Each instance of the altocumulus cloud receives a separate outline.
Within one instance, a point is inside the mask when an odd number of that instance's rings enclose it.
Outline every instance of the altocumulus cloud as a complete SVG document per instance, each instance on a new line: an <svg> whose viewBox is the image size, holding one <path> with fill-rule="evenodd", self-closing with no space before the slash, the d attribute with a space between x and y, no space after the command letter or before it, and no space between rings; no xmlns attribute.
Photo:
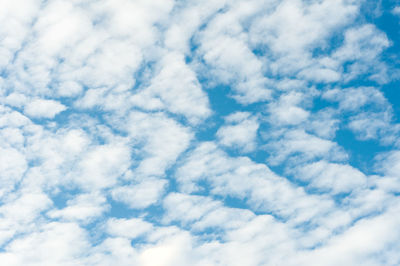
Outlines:
<svg viewBox="0 0 400 266"><path fill-rule="evenodd" d="M400 8L395 1L349 0L206 0L202 1L162 0L0 0L0 264L9 266L44 265L210 266L337 265L400 266L400 134L399 51Z"/></svg>

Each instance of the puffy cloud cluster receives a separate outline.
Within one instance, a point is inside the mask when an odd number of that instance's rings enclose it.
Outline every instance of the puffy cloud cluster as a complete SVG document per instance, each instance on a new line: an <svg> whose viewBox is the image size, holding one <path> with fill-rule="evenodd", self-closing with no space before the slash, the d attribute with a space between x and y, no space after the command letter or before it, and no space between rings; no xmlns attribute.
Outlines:
<svg viewBox="0 0 400 266"><path fill-rule="evenodd" d="M0 1L0 181L0 260L2 265L141 265L145 266L192 265L371 265L399 265L400 211L400 126L393 99L387 97L383 87L395 84L396 70L386 53L395 41L364 14L369 7L364 1L352 0L226 0L221 1L137 0L36 0ZM400 7L392 7L383 13L397 19Z"/></svg>

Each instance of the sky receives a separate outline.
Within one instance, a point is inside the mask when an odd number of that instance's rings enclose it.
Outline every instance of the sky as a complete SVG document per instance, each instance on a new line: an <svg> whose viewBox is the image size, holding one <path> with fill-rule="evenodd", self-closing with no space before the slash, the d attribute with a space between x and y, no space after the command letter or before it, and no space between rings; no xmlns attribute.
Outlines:
<svg viewBox="0 0 400 266"><path fill-rule="evenodd" d="M10 266L267 266L381 266L399 266L400 260L400 0L208 0L0 0L0 264Z"/></svg>

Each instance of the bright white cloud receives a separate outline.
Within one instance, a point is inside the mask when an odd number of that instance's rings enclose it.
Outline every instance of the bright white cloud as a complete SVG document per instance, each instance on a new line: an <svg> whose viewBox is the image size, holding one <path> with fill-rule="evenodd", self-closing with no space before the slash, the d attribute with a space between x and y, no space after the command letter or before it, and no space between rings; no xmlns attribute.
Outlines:
<svg viewBox="0 0 400 266"><path fill-rule="evenodd" d="M298 106L301 102L303 97L304 97L302 93L292 92L287 94L281 95L278 103L272 103L269 107L269 111L271 115L271 119L274 123L286 125L295 125L301 123L307 119L309 115L309 112Z"/></svg>
<svg viewBox="0 0 400 266"><path fill-rule="evenodd" d="M398 42L393 36L393 25L376 24L372 16L383 16L383 22L397 18L398 7L356 0L318 1L290 0L226 0L222 1L128 0L28 0L0 1L0 261L5 265L142 265L146 266L263 265L400 265L399 218L400 128L395 90L398 73L396 66Z"/></svg>
<svg viewBox="0 0 400 266"><path fill-rule="evenodd" d="M59 113L67 109L68 108L64 105L56 101L52 100L39 99L35 99L25 105L24 112L25 114L30 117L37 118L53 118Z"/></svg>
<svg viewBox="0 0 400 266"><path fill-rule="evenodd" d="M348 165L329 163L324 161L320 161L310 164L306 165L300 168L297 174L298 178L306 182L310 182L310 187L319 189L324 190L331 191L334 193L348 193L354 190L359 189L363 189L366 184L366 179L365 175L358 170Z"/></svg>
<svg viewBox="0 0 400 266"><path fill-rule="evenodd" d="M338 144L330 140L325 139L309 134L303 130L299 129L291 130L279 135L280 139L269 143L267 148L272 151L269 159L268 159L271 164L277 164L281 163L290 156L295 161L312 160L318 158L326 158L332 160L343 160L347 158L347 155Z"/></svg>
<svg viewBox="0 0 400 266"><path fill-rule="evenodd" d="M148 88L145 88L137 94L132 96L131 100L135 106L139 106L144 109L156 110L165 109L173 113L185 116L191 123L197 123L210 115L209 103L207 98L202 90L194 72L185 64L183 55L176 53L171 53L165 55L161 60L159 73L155 76ZM179 79L179 83L175 82ZM147 103L155 103L150 105Z"/></svg>
<svg viewBox="0 0 400 266"><path fill-rule="evenodd" d="M0 148L0 178L1 182L0 197L3 197L5 193L11 191L14 187L14 185L22 179L23 175L27 169L27 164L25 156L16 150L12 148Z"/></svg>
<svg viewBox="0 0 400 266"><path fill-rule="evenodd" d="M131 238L135 238L147 233L151 230L152 230L152 224L136 218L130 219L117 219L113 218L107 221L107 231L110 235L114 236Z"/></svg>
<svg viewBox="0 0 400 266"><path fill-rule="evenodd" d="M78 166L78 175L72 177L76 183L86 189L102 188L115 185L116 179L124 173L128 168L130 164L130 152L128 148L124 146L118 146L118 143L113 145L104 145L96 147L88 152Z"/></svg>
<svg viewBox="0 0 400 266"><path fill-rule="evenodd" d="M249 152L254 150L256 146L257 136L257 131L259 127L259 124L256 118L250 117L250 113L240 112L232 114L225 118L226 122L225 126L220 127L216 134L219 139L219 142L224 146L235 148L237 147L245 152Z"/></svg>
<svg viewBox="0 0 400 266"><path fill-rule="evenodd" d="M138 184L134 184L123 186L117 187L111 191L112 196L114 200L122 202L129 206L130 208L137 209L145 208L157 202L160 198L165 189L167 182L166 180L158 179L153 180L149 179Z"/></svg>
<svg viewBox="0 0 400 266"><path fill-rule="evenodd" d="M56 218L71 221L81 222L81 223L85 224L100 216L107 210L106 199L104 196L97 194L82 194L72 199L67 201L67 206L60 210L52 210L47 214L52 218Z"/></svg>

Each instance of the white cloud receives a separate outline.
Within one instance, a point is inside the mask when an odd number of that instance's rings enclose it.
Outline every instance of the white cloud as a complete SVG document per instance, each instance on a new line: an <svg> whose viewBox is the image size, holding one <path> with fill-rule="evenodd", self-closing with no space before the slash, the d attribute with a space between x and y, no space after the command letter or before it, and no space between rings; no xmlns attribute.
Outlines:
<svg viewBox="0 0 400 266"><path fill-rule="evenodd" d="M312 163L301 167L297 170L296 175L297 178L303 181L308 182L310 187L332 192L333 193L348 193L354 190L361 189L365 187L366 183L366 179L365 175L358 170L348 165L343 164L329 163L325 161L320 161L318 162Z"/></svg>
<svg viewBox="0 0 400 266"><path fill-rule="evenodd" d="M268 15L259 15L252 23L250 29L250 39L254 47L262 45L267 45L272 52L270 57L272 62L267 63L273 74L284 75L292 75L304 70L299 76L309 79L319 81L334 81L338 78L335 69L323 67L317 68L311 66L316 62L310 58L314 48L326 48L330 45L327 40L336 30L341 28L350 23L357 16L359 1L324 1L308 3L301 1L283 1L265 5ZM310 67L312 67L316 73L310 72ZM316 75L318 72L324 76Z"/></svg>
<svg viewBox="0 0 400 266"><path fill-rule="evenodd" d="M246 157L233 158L228 156L222 151L217 149L213 143L203 143L190 154L183 164L177 171L176 177L180 185L182 191L187 193L200 191L204 191L202 185L205 180L209 186L209 190L211 194L223 196L228 196L247 202L249 210L273 213L278 216L291 217L291 221L295 223L309 219L320 212L324 212L324 208L328 208L332 207L332 202L321 197L306 194L302 188L297 187L286 179L275 174L264 164L256 164ZM312 205L318 203L319 209Z"/></svg>
<svg viewBox="0 0 400 266"><path fill-rule="evenodd" d="M257 41L264 41L269 42L271 47L278 52L285 52L296 53L309 46L318 44L336 28L345 25L352 20L357 12L357 1L348 2L344 1L337 1L333 2L327 1L315 2L307 4L301 1L284 1L278 5L272 6L275 9L271 16L260 16L257 22L254 26L254 33L258 33L258 37ZM276 33L268 36L269 33ZM333 10L336 15L332 14Z"/></svg>
<svg viewBox="0 0 400 266"><path fill-rule="evenodd" d="M36 192L26 191L19 191L22 193L19 195L14 195L8 198L0 208L0 212L6 217L11 219L15 222L26 223L30 223L39 215L41 211L46 210L50 206L51 202L47 195L40 191Z"/></svg>
<svg viewBox="0 0 400 266"><path fill-rule="evenodd" d="M80 222L84 224L91 222L95 218L99 217L108 209L106 203L106 198L101 195L92 193L94 194L82 194L72 199L67 201L67 205L65 208L58 210L59 209L54 209L48 212L48 215L52 218L57 218L62 219L67 221L71 221Z"/></svg>
<svg viewBox="0 0 400 266"><path fill-rule="evenodd" d="M331 69L324 67L319 67L321 68L315 67L311 67L301 71L299 74L299 76L308 80L312 80L318 82L322 82L329 83L339 81L341 77L340 73L332 69Z"/></svg>
<svg viewBox="0 0 400 266"><path fill-rule="evenodd" d="M159 71L151 81L150 86L145 88L137 94L133 95L131 100L135 106L139 106L144 109L166 109L170 112L185 116L191 123L197 123L206 118L211 114L209 106L208 98L202 90L201 86L196 77L195 73L185 64L183 55L176 53L167 53L160 61ZM154 106L147 104L154 101Z"/></svg>
<svg viewBox="0 0 400 266"><path fill-rule="evenodd" d="M59 113L67 109L68 108L64 105L58 102L53 100L41 99L35 99L26 104L26 105L24 109L24 113L29 116L35 118L53 118Z"/></svg>
<svg viewBox="0 0 400 266"><path fill-rule="evenodd" d="M15 193L3 200L3 204L0 207L0 213L3 217L0 226L0 242L2 245L13 238L15 234L24 233L29 233L35 230L37 223L40 219L40 214L51 206L51 201L47 195L39 191L26 191L19 191L19 194Z"/></svg>
<svg viewBox="0 0 400 266"><path fill-rule="evenodd" d="M400 7L398 6L397 6L392 9L392 13L395 15L400 15Z"/></svg>
<svg viewBox="0 0 400 266"><path fill-rule="evenodd" d="M166 180L158 179L146 179L146 180L141 182L141 183L123 186L117 187L112 190L111 193L114 200L122 202L134 209L140 209L145 208L155 203L159 200L165 189L167 182Z"/></svg>
<svg viewBox="0 0 400 266"><path fill-rule="evenodd" d="M357 222L348 230L342 234L332 238L326 245L320 249L306 253L305 259L299 260L302 265L337 265L343 263L350 263L355 265L359 264L366 265L380 265L384 264L391 265L399 259L397 255L391 254L391 247L398 248L396 241L399 234L397 227L397 219L392 210L380 216L373 217ZM383 252L389 252L383 258L376 255ZM291 265L298 265L298 261L288 264Z"/></svg>
<svg viewBox="0 0 400 266"><path fill-rule="evenodd" d="M127 121L123 120L119 122L116 126L120 127L129 134L129 135L140 148L141 145L141 152L137 155L143 159L139 164L135 171L135 172L140 180L140 176L162 176L166 170L177 158L184 150L186 150L193 136L189 128L183 126L162 113L157 113L151 114L139 112L131 112L128 117Z"/></svg>
<svg viewBox="0 0 400 266"><path fill-rule="evenodd" d="M0 180L1 184L0 193L0 197L3 197L5 193L12 191L14 189L14 185L22 179L23 175L27 169L28 165L25 156L16 150L12 148L0 148Z"/></svg>
<svg viewBox="0 0 400 266"><path fill-rule="evenodd" d="M3 143L4 146L19 147L19 148L23 146L24 142L24 137L21 130L17 128L8 127L1 130L0 131L0 139L3 141L4 145Z"/></svg>
<svg viewBox="0 0 400 266"><path fill-rule="evenodd" d="M381 32L373 25L366 24L360 27L351 28L346 31L344 43L332 56L342 62L349 62L348 70L345 76L346 81L352 80L358 76L365 73L368 74L374 71L380 73L379 77L375 75L370 75L372 80L376 79L378 82L385 83L387 79L385 71L385 67L383 63L379 62L379 58L382 51L388 47L389 47L390 43L385 33Z"/></svg>
<svg viewBox="0 0 400 266"><path fill-rule="evenodd" d="M346 113L348 116L348 128L353 131L358 139L362 140L375 139L379 139L382 143L386 144L395 142L397 132L399 126L392 123L393 117L392 107L381 91L373 87L359 87L355 88L336 88L328 90L323 93L322 98L326 100L338 103L338 111Z"/></svg>
<svg viewBox="0 0 400 266"><path fill-rule="evenodd" d="M361 59L367 61L373 59L381 53L383 49L389 46L389 41L386 36L383 32L379 32L374 25L368 24L361 27L357 27L348 29L345 34L345 38L343 46L338 49L335 53L334 56L340 60L353 61L357 59Z"/></svg>
<svg viewBox="0 0 400 266"><path fill-rule="evenodd" d="M37 231L25 236L23 236L11 242L6 250L0 256L2 261L8 265L79 265L83 265L82 261L80 261L80 257L84 255L85 251L89 246L86 238L86 234L84 230L75 224L71 223L58 223L54 222L40 226Z"/></svg>
<svg viewBox="0 0 400 266"><path fill-rule="evenodd" d="M327 90L327 91L323 93L322 98L339 103L339 109L347 111L356 111L362 107L368 104L376 105L377 107L381 107L388 103L384 96L382 92L375 88L371 87L361 87L359 88L348 88L344 89L336 88L331 90Z"/></svg>
<svg viewBox="0 0 400 266"><path fill-rule="evenodd" d="M269 99L271 92L267 89L268 81L262 74L262 64L257 58L249 49L245 43L241 40L226 36L222 36L215 37L206 35L202 38L206 39L202 43L202 49L204 52L204 60L211 65L214 70L211 72L215 78L219 80L224 84L235 84L236 95L235 93L233 97L243 104L253 103L259 101L265 101ZM247 62L245 67L242 62Z"/></svg>
<svg viewBox="0 0 400 266"><path fill-rule="evenodd" d="M179 8L176 7L171 18L172 22L165 34L165 44L168 49L177 50L185 54L190 53L190 39L204 22L210 19L211 16L217 13L222 8L227 5L227 1L204 1L201 3L194 1L187 1L180 3ZM185 24L181 22L185 20Z"/></svg>
<svg viewBox="0 0 400 266"><path fill-rule="evenodd" d="M139 264L146 266L162 266L183 265L187 265L190 260L189 254L191 246L191 240L189 235L184 233L178 233L167 238L153 246L148 247L141 252L139 259Z"/></svg>
<svg viewBox="0 0 400 266"><path fill-rule="evenodd" d="M274 124L289 125L295 125L304 122L309 116L309 112L298 106L302 103L304 96L302 93L296 92L289 92L291 93L281 95L279 101L269 104L269 108L270 118Z"/></svg>
<svg viewBox="0 0 400 266"><path fill-rule="evenodd" d="M366 24L362 18L370 5L358 0L318 1L286 0L178 1L166 0L85 0L21 1L0 1L0 138L0 261L7 265L192 265L196 266L213 265L395 265L399 264L398 195L400 191L398 150L400 125L396 123L396 112L380 85L394 79L397 74L391 63L393 52L386 49L393 43L383 31L385 27ZM361 141L374 139L368 143L377 147L368 151L373 155L379 150L385 150L372 161L358 162L358 151L352 149L352 145L335 138L336 133L349 129Z"/></svg>
<svg viewBox="0 0 400 266"><path fill-rule="evenodd" d="M106 225L107 229L106 229L109 234L113 236L120 237L126 237L131 239L139 237L142 235L147 233L153 229L153 227L151 223L149 223L137 218L127 219L117 219L113 218L108 220Z"/></svg>
<svg viewBox="0 0 400 266"><path fill-rule="evenodd" d="M272 152L268 160L270 163L275 165L281 163L289 157L296 162L297 161L305 161L320 158L325 158L331 160L346 160L347 155L341 147L335 142L312 135L300 129L293 130L289 130L280 135L278 140L270 142L266 147Z"/></svg>
<svg viewBox="0 0 400 266"><path fill-rule="evenodd" d="M168 223L172 221L179 221L186 227L190 226L191 230L200 231L210 228L220 227L226 230L229 229L237 228L243 225L255 216L251 211L235 208L224 207L222 202L213 200L207 197L183 194L179 193L171 193L165 197L163 204L167 212L167 213L164 217L164 222Z"/></svg>
<svg viewBox="0 0 400 266"><path fill-rule="evenodd" d="M265 101L271 98L271 91L268 87L270 81L265 76L262 62L252 50L248 43L247 39L243 33L245 29L241 24L241 20L245 21L257 12L257 4L252 1L246 4L242 3L239 5L231 4L227 7L225 12L219 12L209 21L204 29L195 35L195 43L199 45L198 51L201 58L208 64L199 70L205 70L206 77L210 79L210 85L222 84L226 85L230 84L234 90L233 97L239 102L243 104L248 104L260 101Z"/></svg>
<svg viewBox="0 0 400 266"><path fill-rule="evenodd" d="M79 163L78 166L78 172L73 174L71 177L74 181L84 189L103 188L115 185L118 177L119 177L127 170L130 165L130 151L128 147L114 142L113 144L103 145L95 147L89 151Z"/></svg>
<svg viewBox="0 0 400 266"><path fill-rule="evenodd" d="M256 146L257 132L259 127L259 123L255 117L250 117L250 113L241 112L237 112L226 117L226 124L218 129L216 134L219 139L219 143L226 147L235 148L239 148L245 152L249 152L254 150Z"/></svg>
<svg viewBox="0 0 400 266"><path fill-rule="evenodd" d="M327 139L331 139L335 136L336 132L339 128L340 121L335 110L329 108L325 108L317 112L312 113L311 118L307 124L307 129L312 132L319 137Z"/></svg>
<svg viewBox="0 0 400 266"><path fill-rule="evenodd" d="M389 134L392 126L390 122L391 122L392 114L389 112L381 112L379 113L361 113L355 116L350 120L349 127L354 133L356 133L358 138L362 140L375 139L382 136L381 142L385 142L387 130Z"/></svg>
<svg viewBox="0 0 400 266"><path fill-rule="evenodd" d="M386 175L396 177L398 177L400 172L400 151L396 150L393 150L393 151L379 155L377 159L378 163L377 167L380 171Z"/></svg>
<svg viewBox="0 0 400 266"><path fill-rule="evenodd" d="M0 4L2 5L0 16L1 23L7 25L1 28L0 35L2 36L1 40L0 61L0 68L4 69L12 59L15 52L22 47L24 39L26 38L29 33L29 26L33 21L39 9L39 1L33 0L27 1L16 1L10 2L4 1ZM25 8L21 8L22 4Z"/></svg>

